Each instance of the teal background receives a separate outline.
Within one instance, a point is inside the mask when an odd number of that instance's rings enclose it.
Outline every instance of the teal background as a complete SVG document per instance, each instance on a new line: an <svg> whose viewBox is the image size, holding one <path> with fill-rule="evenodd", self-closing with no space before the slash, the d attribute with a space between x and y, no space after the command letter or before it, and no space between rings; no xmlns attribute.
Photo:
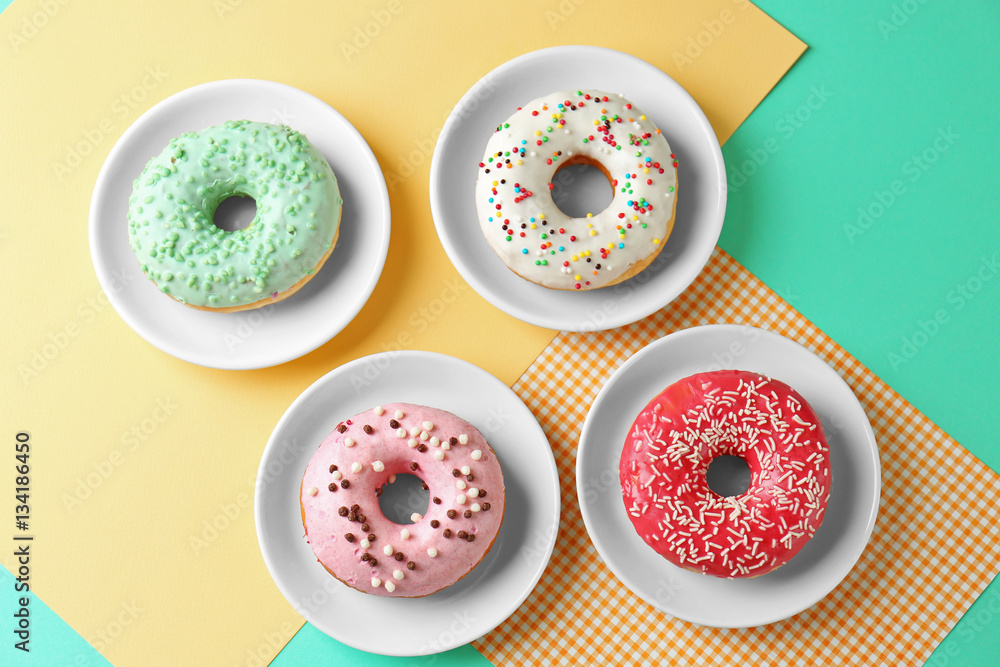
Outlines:
<svg viewBox="0 0 1000 667"><path fill-rule="evenodd" d="M723 148L731 183L755 153L774 149L744 186L730 189L728 209L720 246L991 468L1000 469L1000 447L994 422L999 403L1000 274L969 299L951 291L974 276L983 259L1000 253L1000 205L995 184L1000 174L1000 4L985 1L941 2L930 0L822 3L756 0L756 4L810 47ZM1000 593L994 581L926 663L937 667L1000 665ZM905 170L906 163L932 145L939 129L951 127L960 137L914 182ZM868 208L897 179L906 188L852 243L843 225L858 222L858 206ZM943 309L948 318L908 360L901 353L904 336L911 339ZM814 87L825 87L826 101L805 112Z"/></svg>
<svg viewBox="0 0 1000 667"><path fill-rule="evenodd" d="M997 371L1000 366L1000 280L987 261L1000 254L1000 202L994 188L1000 172L1000 5L983 0L952 3L930 0L823 3L759 0L755 3L810 47L723 148L730 180L729 207L719 245L990 467L1000 469L1000 447L992 417L1000 403ZM369 666L490 665L471 645L426 658L385 658L347 648L307 624L271 664L281 667L308 663ZM1000 589L994 582L927 661L935 667L997 665L1000 654ZM30 663L5 640L0 643L0 665L99 666L110 664L39 599L32 597L32 650ZM912 160L926 150L935 161L924 171ZM13 576L0 567L0 589L13 590ZM9 619L15 602L5 593L0 614ZM934 140L950 128L953 141L934 147ZM859 206L871 212L859 225ZM11 3L0 0L0 12Z"/></svg>
<svg viewBox="0 0 1000 667"><path fill-rule="evenodd" d="M16 578L4 567L0 567L0 590L4 591L0 598L0 616L3 620L0 632L0 665L7 667L111 667L110 663L78 633L68 625L39 598L29 593L30 633L29 654L13 648L14 641L20 641L13 635L14 615L19 609L18 598L23 594L14 592ZM39 576L37 572L33 570L31 576ZM5 547L12 543L5 540ZM31 541L32 549L38 548Z"/></svg>

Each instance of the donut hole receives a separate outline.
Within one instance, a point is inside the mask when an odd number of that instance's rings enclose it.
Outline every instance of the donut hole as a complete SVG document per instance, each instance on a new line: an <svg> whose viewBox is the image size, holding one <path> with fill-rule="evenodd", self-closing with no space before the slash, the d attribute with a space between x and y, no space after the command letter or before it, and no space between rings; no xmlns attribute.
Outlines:
<svg viewBox="0 0 1000 667"><path fill-rule="evenodd" d="M751 481L751 473L747 461L741 457L729 455L720 455L711 462L707 471L707 482L710 489L721 496L739 496L745 494L749 488Z"/></svg>
<svg viewBox="0 0 1000 667"><path fill-rule="evenodd" d="M225 231L230 232L246 228L251 224L256 216L257 210L257 203L252 197L237 194L226 198L220 202L213 215L213 222L219 228Z"/></svg>
<svg viewBox="0 0 1000 667"><path fill-rule="evenodd" d="M405 525L414 523L410 516L415 513L425 515L428 510L430 499L430 491L422 487L423 483L420 478L410 474L397 474L394 483L387 483L382 488L382 493L379 497L379 505L385 517L396 524Z"/></svg>
<svg viewBox="0 0 1000 667"><path fill-rule="evenodd" d="M551 193L553 201L561 212L573 218L585 218L588 213L597 215L609 207L614 197L614 192L609 175L600 164L587 158L578 157L569 159L553 174Z"/></svg>

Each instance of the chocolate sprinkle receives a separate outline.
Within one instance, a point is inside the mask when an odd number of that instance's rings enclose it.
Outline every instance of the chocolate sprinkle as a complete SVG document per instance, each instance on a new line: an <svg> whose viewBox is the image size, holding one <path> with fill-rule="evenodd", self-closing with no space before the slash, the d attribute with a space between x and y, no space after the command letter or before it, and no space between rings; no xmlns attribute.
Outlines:
<svg viewBox="0 0 1000 667"><path fill-rule="evenodd" d="M334 483L330 483L328 487L329 491L333 492L337 491L337 486L335 482Z"/></svg>
<svg viewBox="0 0 1000 667"><path fill-rule="evenodd" d="M331 464L329 468L329 472L331 473L335 472L338 468L338 467L339 466Z"/></svg>
<svg viewBox="0 0 1000 667"><path fill-rule="evenodd" d="M436 520L431 520L430 524L432 528L437 528L441 525L439 521L435 519Z"/></svg>
<svg viewBox="0 0 1000 667"><path fill-rule="evenodd" d="M373 543L376 539L376 535L370 532L367 536L368 541Z"/></svg>
<svg viewBox="0 0 1000 667"><path fill-rule="evenodd" d="M490 503L483 503L481 506L482 511L486 511L490 510L491 506Z"/></svg>
<svg viewBox="0 0 1000 667"><path fill-rule="evenodd" d="M381 496L383 491L382 487L379 487L375 489L376 497L380 497Z"/></svg>
<svg viewBox="0 0 1000 667"><path fill-rule="evenodd" d="M421 488L424 490L429 490L429 488L426 483L427 482L421 481Z"/></svg>
<svg viewBox="0 0 1000 667"><path fill-rule="evenodd" d="M400 425L398 421L394 419L391 419L389 423L390 427L394 429L398 429Z"/></svg>
<svg viewBox="0 0 1000 667"><path fill-rule="evenodd" d="M402 561L405 557L403 553L401 552L396 552L394 555L395 560L398 561Z"/></svg>
<svg viewBox="0 0 1000 667"><path fill-rule="evenodd" d="M350 487L350 482L345 479L341 481L341 487L346 489Z"/></svg>
<svg viewBox="0 0 1000 667"><path fill-rule="evenodd" d="M469 536L467 532L463 530L459 530L457 534L458 539L465 539Z"/></svg>
<svg viewBox="0 0 1000 667"><path fill-rule="evenodd" d="M361 530L367 533L370 529L370 525L366 523L362 523L361 528Z"/></svg>
<svg viewBox="0 0 1000 667"><path fill-rule="evenodd" d="M367 424L363 426L363 429L365 433L371 435L374 431L373 427Z"/></svg>
<svg viewBox="0 0 1000 667"><path fill-rule="evenodd" d="M466 539L467 539L468 542L472 542L475 541L475 535L470 533L471 534L468 534Z"/></svg>
<svg viewBox="0 0 1000 667"><path fill-rule="evenodd" d="M457 514L456 510L450 508L447 512L447 516L452 519L456 518Z"/></svg>
<svg viewBox="0 0 1000 667"><path fill-rule="evenodd" d="M351 533L346 533L344 537L348 542L353 543L355 540L355 536Z"/></svg>
<svg viewBox="0 0 1000 667"><path fill-rule="evenodd" d="M337 430L339 433L343 433L347 430L347 426L342 423L337 426Z"/></svg>
<svg viewBox="0 0 1000 667"><path fill-rule="evenodd" d="M471 482L474 481L475 477L473 473L472 475L471 473L466 476L467 481Z"/></svg>
<svg viewBox="0 0 1000 667"><path fill-rule="evenodd" d="M482 489L479 489L478 497L485 497L486 495L486 490Z"/></svg>
<svg viewBox="0 0 1000 667"><path fill-rule="evenodd" d="M465 510L464 514L462 515L466 518L471 518L472 516L472 511L470 510Z"/></svg>
<svg viewBox="0 0 1000 667"><path fill-rule="evenodd" d="M409 464L409 468L412 472L413 471L417 470L419 466L416 462L412 462Z"/></svg>
<svg viewBox="0 0 1000 667"><path fill-rule="evenodd" d="M365 562L370 561L372 557L369 553L366 552L361 555L361 561Z"/></svg>
<svg viewBox="0 0 1000 667"><path fill-rule="evenodd" d="M357 518L358 522L363 523L367 522L366 521L366 516L362 514L358 514Z"/></svg>
<svg viewBox="0 0 1000 667"><path fill-rule="evenodd" d="M449 438L449 443L452 447L458 443L458 439L453 436Z"/></svg>
<svg viewBox="0 0 1000 667"><path fill-rule="evenodd" d="M372 557L371 557L369 561L369 563L372 567L377 566L378 562L376 558Z"/></svg>
<svg viewBox="0 0 1000 667"><path fill-rule="evenodd" d="M417 447L418 452L422 453L427 451L427 446L421 443Z"/></svg>
<svg viewBox="0 0 1000 667"><path fill-rule="evenodd" d="M416 566L414 562L412 561L408 561L406 566L408 570L414 570Z"/></svg>
<svg viewBox="0 0 1000 667"><path fill-rule="evenodd" d="M433 497L431 501L435 504L441 504L442 500L438 497Z"/></svg>
<svg viewBox="0 0 1000 667"><path fill-rule="evenodd" d="M360 508L359 504L353 504L350 508L351 511L357 512L361 509Z"/></svg>
<svg viewBox="0 0 1000 667"><path fill-rule="evenodd" d="M348 508L345 506L341 506L338 511L338 513L341 517L346 516L350 513L349 512Z"/></svg>
<svg viewBox="0 0 1000 667"><path fill-rule="evenodd" d="M457 469L453 469L452 473L453 477L459 477L461 474L460 470L456 468Z"/></svg>
<svg viewBox="0 0 1000 667"><path fill-rule="evenodd" d="M444 538L449 538L453 535L450 529L445 529L442 534Z"/></svg>

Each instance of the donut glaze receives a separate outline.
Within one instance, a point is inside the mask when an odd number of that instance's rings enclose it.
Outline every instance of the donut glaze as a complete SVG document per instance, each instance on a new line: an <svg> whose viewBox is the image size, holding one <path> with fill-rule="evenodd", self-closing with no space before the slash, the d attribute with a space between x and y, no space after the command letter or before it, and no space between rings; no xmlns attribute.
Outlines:
<svg viewBox="0 0 1000 667"><path fill-rule="evenodd" d="M505 489L500 464L488 443L474 426L446 411L412 404L396 403L376 407L344 421L325 439L306 467L300 491L303 523L308 541L318 560L332 575L355 589L380 596L417 597L428 595L453 584L474 568L490 550L504 517ZM413 514L414 524L402 525L390 521L381 511L378 498L384 485L405 473L419 477L427 485L431 499L425 515Z"/></svg>
<svg viewBox="0 0 1000 667"><path fill-rule="evenodd" d="M226 312L259 307L291 295L313 276L330 254L338 236L342 202L337 180L325 158L302 134L286 126L240 120L180 135L149 161L135 182L128 209L129 242L145 274L162 292L193 308ZM258 206L255 217L247 227L227 232L214 224L213 217L220 203L231 196L251 196Z"/></svg>
<svg viewBox="0 0 1000 667"><path fill-rule="evenodd" d="M763 575L788 562L807 542L821 525L829 497L831 478L828 445L817 415L801 395L786 384L755 373L733 370L695 374L669 386L644 408L631 427L621 456L620 479L626 511L638 534L652 548L676 566L717 577L744 578ZM721 454L743 457L752 472L750 486L743 495L724 497L709 489L706 474L710 462Z"/></svg>
<svg viewBox="0 0 1000 667"><path fill-rule="evenodd" d="M622 95L593 90L559 91L527 103L497 128L489 140L479 170L476 188L476 203L481 227L491 247L511 270L526 279L549 288L572 290L599 288L623 281L651 263L672 231L676 203L677 161L660 129ZM603 170L615 194L608 208L583 218L571 218L557 207L550 192L554 175L563 167L575 163L591 164Z"/></svg>

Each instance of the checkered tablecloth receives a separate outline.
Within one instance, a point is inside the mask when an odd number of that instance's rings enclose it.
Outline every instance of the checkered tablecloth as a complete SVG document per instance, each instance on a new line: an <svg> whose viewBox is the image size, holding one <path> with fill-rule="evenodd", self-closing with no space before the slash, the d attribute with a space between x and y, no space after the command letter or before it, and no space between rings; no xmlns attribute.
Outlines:
<svg viewBox="0 0 1000 667"><path fill-rule="evenodd" d="M560 531L552 559L534 592L508 620L474 645L495 664L831 664L894 665L923 663L1000 569L1000 478L723 251L717 249L701 276L673 304L632 325L599 333L559 333L514 386L547 433L559 467L563 508ZM789 620L763 627L731 630L702 627L672 618L648 605L620 583L602 561L587 534L577 500L575 470L578 439L585 416L601 386L628 357L651 342L677 330L713 323L741 323L768 329L802 343L834 367L854 390L869 418L879 444L883 482L880 512L871 540L850 575L821 602Z"/></svg>

